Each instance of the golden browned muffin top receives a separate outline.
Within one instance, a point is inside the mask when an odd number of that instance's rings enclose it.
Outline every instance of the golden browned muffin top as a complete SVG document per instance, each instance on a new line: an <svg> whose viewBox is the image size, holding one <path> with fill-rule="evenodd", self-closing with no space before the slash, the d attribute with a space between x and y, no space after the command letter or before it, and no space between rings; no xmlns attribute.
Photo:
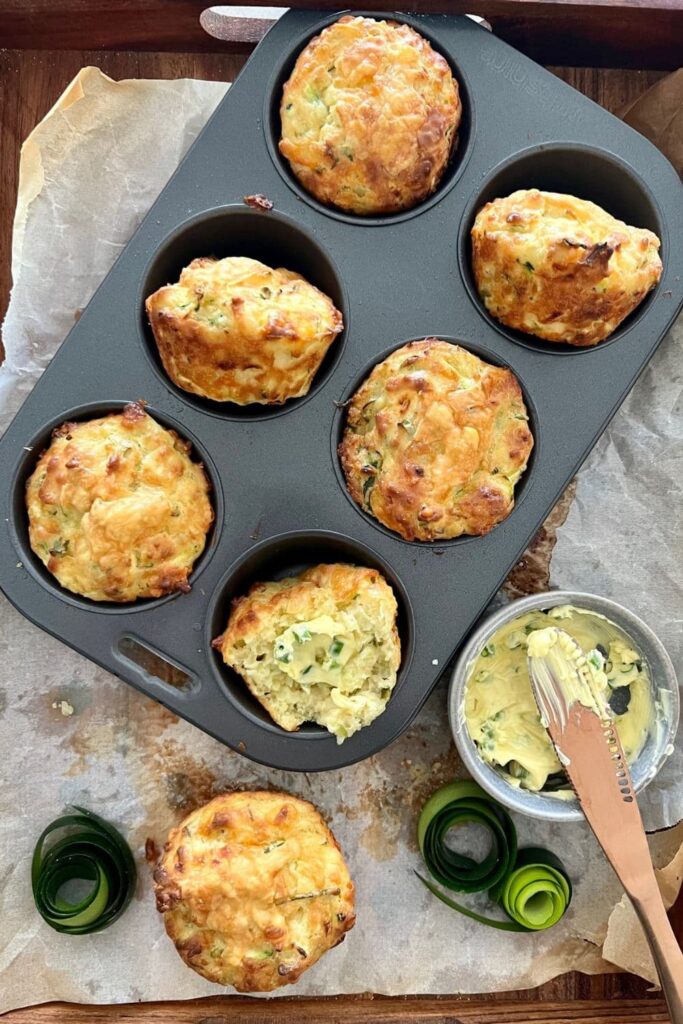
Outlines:
<svg viewBox="0 0 683 1024"><path fill-rule="evenodd" d="M158 911L164 914L165 928L185 963L209 980L245 992L269 991L294 982L327 951L341 942L355 923L353 882L334 836L312 804L284 793L259 791L224 794L190 814L170 835L154 877Z"/></svg>
<svg viewBox="0 0 683 1024"><path fill-rule="evenodd" d="M347 423L339 452L350 495L363 508L407 540L443 540L465 534L485 534L510 513L514 504L514 487L526 467L533 443L520 385L511 370L493 366L457 345L432 338L404 345L378 364L354 395L349 406Z"/></svg>
<svg viewBox="0 0 683 1024"><path fill-rule="evenodd" d="M50 446L41 456L27 484L26 497L31 547L63 587L96 601L128 602L143 597L157 597L176 591L189 590L188 577L194 562L205 547L206 535L213 520L208 480L201 464L191 461L189 444L158 424L138 403L128 405L121 413L76 423L67 423L55 430Z"/></svg>
<svg viewBox="0 0 683 1024"><path fill-rule="evenodd" d="M243 256L220 259L197 258L181 272L179 283L163 287L146 299L146 309L164 367L174 383L185 390L218 401L229 401L241 405L252 403L277 404L306 394L328 349L343 327L342 316L329 298L299 275L284 269L272 269L258 261Z"/></svg>
<svg viewBox="0 0 683 1024"><path fill-rule="evenodd" d="M383 214L411 208L434 191L451 156L462 111L458 87L446 60L432 49L427 40L405 24L347 15L322 31L303 50L285 87L280 107L282 132L279 149L304 187L321 201L358 214Z"/></svg>
<svg viewBox="0 0 683 1024"><path fill-rule="evenodd" d="M477 289L489 312L505 325L553 342L564 342L578 346L591 346L607 338L655 285L662 273L658 238L652 231L630 227L591 202L571 196L530 189L518 191L485 205L478 213L472 229L473 269Z"/></svg>
<svg viewBox="0 0 683 1024"><path fill-rule="evenodd" d="M247 595L234 600L225 633L213 642L226 663L242 676L250 690L280 727L293 732L306 722L317 722L335 735L340 743L383 713L396 681L401 651L396 623L397 603L392 589L376 569L343 564L322 564L307 569L298 576L252 586Z"/></svg>

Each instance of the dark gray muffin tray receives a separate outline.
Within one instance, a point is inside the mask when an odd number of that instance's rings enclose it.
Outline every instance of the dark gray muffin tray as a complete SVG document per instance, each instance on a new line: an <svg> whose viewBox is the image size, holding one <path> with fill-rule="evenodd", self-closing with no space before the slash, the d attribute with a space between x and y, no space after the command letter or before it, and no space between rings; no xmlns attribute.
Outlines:
<svg viewBox="0 0 683 1024"><path fill-rule="evenodd" d="M379 751L407 728L459 645L580 465L671 325L682 303L683 197L680 182L666 159L638 134L465 17L396 15L429 38L450 63L461 87L464 112L459 147L436 194L411 212L365 220L322 207L300 188L277 153L279 91L304 43L338 16L290 10L264 39L83 313L0 442L0 477L3 481L0 556L2 590L20 611L44 629L217 738L255 760L281 769L310 771L342 767ZM459 342L485 359L512 368L524 390L536 444L511 516L488 535L432 544L405 542L358 508L347 495L336 451L345 420L342 405L377 362L396 346L431 335ZM56 424L115 411L136 398L145 400L152 415L190 440L212 481L217 523L191 577L192 592L129 605L98 604L64 591L29 549L24 501L25 483ZM342 559L379 568L396 590L403 655L398 681L385 713L342 745L314 725L289 735L275 725L209 645L225 626L230 600L253 582L290 574L312 563ZM484 202L522 187L536 187L588 197L628 223L654 230L662 240L663 278L655 290L608 341L589 351L544 343L503 328L485 314L470 277L468 235L476 211ZM143 311L144 296L176 278L184 264L201 255L244 255L298 271L333 298L346 322L306 397L276 408L222 406L182 392L163 373ZM271 213L249 208L242 197L264 193L275 204Z"/></svg>

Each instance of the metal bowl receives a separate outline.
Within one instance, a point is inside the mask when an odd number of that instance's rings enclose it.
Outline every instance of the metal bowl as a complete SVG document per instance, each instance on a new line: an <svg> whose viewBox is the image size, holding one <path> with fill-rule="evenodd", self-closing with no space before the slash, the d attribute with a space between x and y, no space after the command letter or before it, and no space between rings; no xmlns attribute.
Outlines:
<svg viewBox="0 0 683 1024"><path fill-rule="evenodd" d="M553 821L581 820L583 815L574 796L568 799L549 794L538 793L515 787L498 771L481 758L466 726L464 708L467 677L481 650L500 627L531 610L546 610L559 605L569 604L602 614L621 628L632 641L647 663L655 697L662 710L662 723L649 737L644 748L630 770L636 793L640 792L655 776L672 750L679 719L679 696L677 680L672 663L661 641L637 615L616 602L595 595L572 591L550 591L511 602L482 621L472 634L458 656L451 679L448 702L450 724L459 753L469 773L490 795L509 808L532 817Z"/></svg>

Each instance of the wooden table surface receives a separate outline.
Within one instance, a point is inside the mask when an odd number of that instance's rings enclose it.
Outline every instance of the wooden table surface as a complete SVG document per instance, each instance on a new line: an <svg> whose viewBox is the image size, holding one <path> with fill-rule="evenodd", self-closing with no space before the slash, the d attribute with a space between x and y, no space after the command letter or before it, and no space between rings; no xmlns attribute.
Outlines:
<svg viewBox="0 0 683 1024"><path fill-rule="evenodd" d="M3 1024L107 1024L113 1021L153 1024L264 1024L276 1021L313 1024L400 1024L588 1024L652 1024L668 1020L662 999L648 992L646 983L629 975L615 974L592 977L570 973L535 990L490 996L423 998L344 997L320 1000L288 998L272 1001L224 996L187 1002L100 1007L53 1004L11 1012L3 1018ZM192 77L216 80L233 80L246 57L229 53L113 52L78 50L21 50L0 50L0 316L4 316L10 289L10 248L12 219L16 197L19 151L22 140L49 109L70 80L85 65L96 65L113 78L163 78ZM556 74L613 112L659 79L664 72L581 68L552 68ZM678 934L683 933L683 905L680 900L675 910Z"/></svg>

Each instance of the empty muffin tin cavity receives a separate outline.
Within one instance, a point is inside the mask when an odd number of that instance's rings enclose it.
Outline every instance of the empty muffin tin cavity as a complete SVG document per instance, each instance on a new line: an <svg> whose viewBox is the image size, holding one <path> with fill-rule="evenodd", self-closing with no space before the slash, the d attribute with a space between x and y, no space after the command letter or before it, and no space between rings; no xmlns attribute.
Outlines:
<svg viewBox="0 0 683 1024"><path fill-rule="evenodd" d="M472 271L471 230L478 211L487 203L521 189L532 189L567 194L596 203L611 215L631 226L650 229L660 238L662 262L666 265L666 245L665 228L657 202L643 181L613 154L580 144L558 144L541 145L524 151L496 167L464 212L461 222L458 251L461 275L474 304L488 323L507 338L534 350L566 355L595 351L619 339L639 321L653 302L659 286L655 287L608 338L594 346L583 347L548 341L507 327L488 313L478 294Z"/></svg>
<svg viewBox="0 0 683 1024"><path fill-rule="evenodd" d="M397 626L401 643L401 663L391 701L407 675L412 657L414 628L412 611L406 591L400 579L387 562L369 548L344 535L329 531L294 532L272 537L256 545L230 568L219 583L208 607L205 643L210 650L210 659L221 688L234 708L253 722L281 736L284 732L249 691L244 680L223 661L220 651L211 647L211 641L225 631L232 601L246 594L253 583L277 580L296 575L312 566L319 564L343 563L376 568L391 586L398 604ZM313 723L305 723L298 732L288 734L298 740L317 740L331 737L327 730Z"/></svg>
<svg viewBox="0 0 683 1024"><path fill-rule="evenodd" d="M164 240L147 267L138 299L141 333L145 350L165 384L180 398L206 412L232 420L256 420L268 418L293 410L315 394L324 384L337 365L348 331L349 313L345 287L336 265L311 235L288 218L277 213L254 210L245 206L228 206L205 211L183 223ZM194 394L175 385L164 369L145 309L145 299L159 288L178 281L181 271L197 257L247 257L258 260L272 268L282 268L298 273L330 298L343 317L344 329L331 344L315 376L308 394L280 405L262 405L257 403L241 406L231 402L219 402Z"/></svg>
<svg viewBox="0 0 683 1024"><path fill-rule="evenodd" d="M426 29L418 18L393 12L384 14L371 11L354 11L352 15L391 21L408 25L429 41L432 48L446 60L458 85L462 111L455 146L438 185L432 194L412 208L388 214L368 216L347 212L322 203L306 190L294 174L287 160L281 154L278 146L281 135L280 105L283 89L293 70L299 55L312 39L342 16L342 12L327 17L298 39L293 47L276 68L267 88L263 119L267 147L274 164L285 182L297 195L320 213L354 225L379 226L412 218L433 206L454 186L464 169L470 156L475 132L474 109L471 90L461 69L433 33Z"/></svg>
<svg viewBox="0 0 683 1024"><path fill-rule="evenodd" d="M24 448L14 473L11 485L11 535L21 563L33 577L55 596L66 603L94 612L127 614L156 607L178 597L179 591L159 598L143 598L130 602L95 601L65 589L32 550L29 541L28 518L25 499L26 485L41 455L50 445L53 430L65 423L87 421L120 412L130 402L124 401L95 402L66 412L43 427ZM217 470L203 445L180 424L150 407L146 407L149 414L161 425L176 432L181 439L189 441L192 445L191 458L202 463L210 483L210 498L214 513L214 519L207 535L205 548L195 563L189 578L191 586L208 563L216 547L224 517L223 495Z"/></svg>
<svg viewBox="0 0 683 1024"><path fill-rule="evenodd" d="M357 391L376 366L382 362L393 352L413 341L433 337L459 346L489 363L511 370L520 384L534 442L527 466L515 488L514 494L515 502L510 514L499 526L508 521L512 517L531 488L535 465L540 449L540 432L538 415L524 382L515 368L492 351L480 345L462 341L457 338L443 334L412 338L391 346L380 353L346 387L339 401L333 420L331 435L332 458L339 484L345 496L355 510L384 535L402 543L429 548L437 548L481 541L488 535L463 535L454 538L436 539L432 541L415 540L408 541L384 525L370 513L355 502L348 490L338 450L343 438L346 425L348 405Z"/></svg>

